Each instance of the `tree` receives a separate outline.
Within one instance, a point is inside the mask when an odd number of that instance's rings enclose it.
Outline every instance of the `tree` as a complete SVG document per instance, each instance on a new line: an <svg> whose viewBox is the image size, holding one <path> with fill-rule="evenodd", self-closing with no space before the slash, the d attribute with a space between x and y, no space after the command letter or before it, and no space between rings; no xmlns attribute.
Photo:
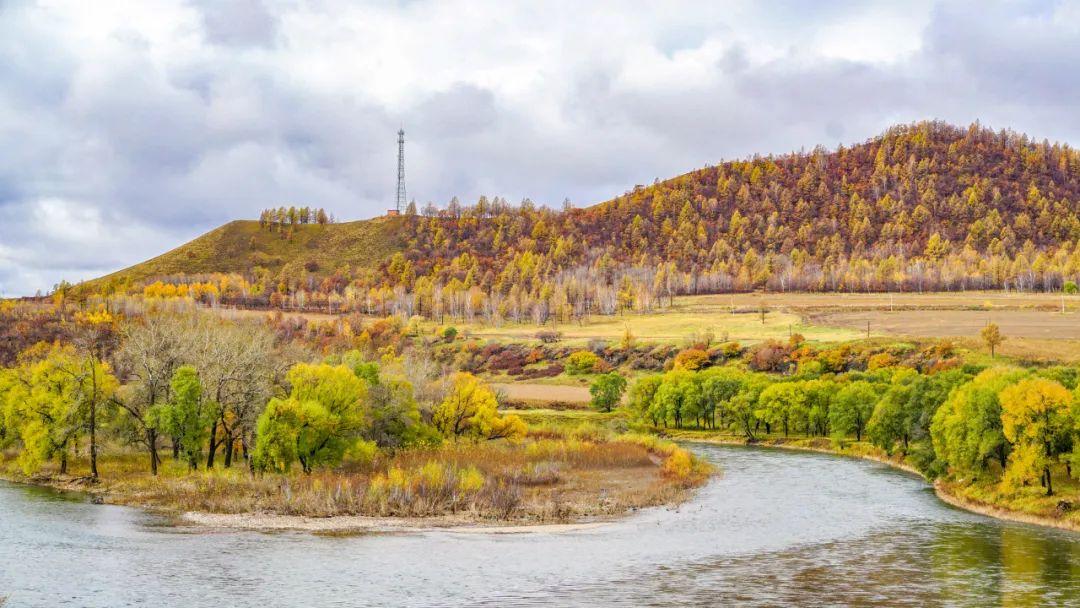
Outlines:
<svg viewBox="0 0 1080 608"><path fill-rule="evenodd" d="M1022 377L1025 372L1000 368L994 368L982 372L971 381L956 388L934 414L930 429L935 452L956 474L977 474L986 470L988 461L994 457L998 460L1003 470L1007 465L1008 445L1002 429L1002 411L999 394L1002 390Z"/></svg>
<svg viewBox="0 0 1080 608"><path fill-rule="evenodd" d="M160 428L179 440L182 451L186 458L190 470L197 470L203 447L210 433L210 425L218 414L216 408L204 400L203 387L197 371L193 366L186 365L177 369L171 380L172 399L166 404L159 406L156 415Z"/></svg>
<svg viewBox="0 0 1080 608"><path fill-rule="evenodd" d="M626 388L627 382L623 377L615 372L599 375L589 388L591 398L590 405L594 409L604 412L609 412L618 405Z"/></svg>
<svg viewBox="0 0 1080 608"><path fill-rule="evenodd" d="M769 386L762 391L758 400L759 409L755 412L758 417L774 426L782 426L785 437L789 435L789 430L793 423L805 418L806 412L806 394L801 382L780 382Z"/></svg>
<svg viewBox="0 0 1080 608"><path fill-rule="evenodd" d="M27 475L39 469L43 463L55 457L60 459L60 474L67 474L69 451L76 439L85 432L93 435L101 405L111 398L119 385L109 366L95 357L84 357L70 345L42 344L24 353L17 368L8 373L3 398L4 427L18 434L23 447L17 460ZM97 446L95 440L90 442L90 457L91 478L97 480L96 453Z"/></svg>
<svg viewBox="0 0 1080 608"><path fill-rule="evenodd" d="M1059 437L1073 431L1074 424L1070 417L1071 393L1057 382L1042 378L1029 378L1021 381L1002 390L999 396L1002 410L1002 430L1005 438L1014 445L1003 480L1012 487L1028 484L1037 473L1047 495L1053 495L1051 466L1058 455Z"/></svg>
<svg viewBox="0 0 1080 608"><path fill-rule="evenodd" d="M906 384L893 384L882 396L875 406L874 410L867 424L867 433L872 443L891 454L895 448L897 442L902 442L903 450L907 450L910 438L908 421L909 417L906 406L911 393L911 387Z"/></svg>
<svg viewBox="0 0 1080 608"><path fill-rule="evenodd" d="M1000 345L1005 339L1002 335L997 324L993 323L989 323L980 331L980 336L989 349L992 359L995 355L996 347Z"/></svg>
<svg viewBox="0 0 1080 608"><path fill-rule="evenodd" d="M159 436L162 432L157 418L158 406L168 401L171 389L170 382L175 372L189 356L188 338L194 334L194 317L178 317L157 315L148 317L143 322L129 322L122 327L122 346L116 354L119 372L129 380L113 400L125 415L120 419L131 441L140 443L147 449L151 473L157 475L159 462L158 452Z"/></svg>
<svg viewBox="0 0 1080 608"><path fill-rule="evenodd" d="M745 375L742 371L729 367L708 369L700 374L700 379L705 415L714 429L717 425L716 417L719 412L721 426L730 412L730 403L742 388L745 382Z"/></svg>
<svg viewBox="0 0 1080 608"><path fill-rule="evenodd" d="M654 427L659 424L661 420L657 415L657 411L652 406L656 393L663 381L660 375L651 375L639 378L630 388L628 402L630 409L639 420L649 419Z"/></svg>
<svg viewBox="0 0 1080 608"><path fill-rule="evenodd" d="M700 387L695 381L692 373L681 370L675 370L664 375L662 383L658 388L654 397L653 405L657 410L656 417L666 422L671 419L677 428L681 428L685 419L701 416L702 395Z"/></svg>
<svg viewBox="0 0 1080 608"><path fill-rule="evenodd" d="M286 376L292 388L287 398L273 398L258 419L255 458L256 467L287 473L294 462L299 461L304 472L311 473L316 467L337 465L351 448L356 447L366 426L364 401L367 396L367 384L344 365L308 364L296 364Z"/></svg>
<svg viewBox="0 0 1080 608"><path fill-rule="evenodd" d="M516 415L499 416L497 409L498 405L496 397L489 387L471 374L459 371L451 377L451 388L445 398L433 411L433 424L446 437L452 438L497 439L501 438L516 439L523 437L527 429L523 421Z"/></svg>
<svg viewBox="0 0 1080 608"><path fill-rule="evenodd" d="M857 441L861 441L865 432L867 424L873 413L880 394L872 383L864 381L855 381L842 386L837 392L833 400L829 415L830 423L834 436L841 437L854 435Z"/></svg>

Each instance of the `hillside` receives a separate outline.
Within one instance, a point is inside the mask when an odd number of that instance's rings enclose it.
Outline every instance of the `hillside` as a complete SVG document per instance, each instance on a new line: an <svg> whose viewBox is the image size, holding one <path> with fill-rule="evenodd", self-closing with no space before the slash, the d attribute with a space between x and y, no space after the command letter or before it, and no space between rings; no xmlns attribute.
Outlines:
<svg viewBox="0 0 1080 608"><path fill-rule="evenodd" d="M370 220L321 225L317 224L295 225L290 236L264 229L258 221L239 220L228 223L168 252L146 261L87 283L92 289L111 284L136 284L146 281L212 273L228 273L245 274L261 268L269 272L272 277L298 275L308 272L318 275L327 274L340 268L371 267L401 248L402 218L378 218Z"/></svg>
<svg viewBox="0 0 1080 608"><path fill-rule="evenodd" d="M635 190L586 209L553 210L482 197L475 205L425 209L419 214L326 226L296 226L292 238L254 222L234 222L168 254L115 275L138 281L164 275L221 272L251 273L257 265L270 272L275 281L261 281L262 297L299 298L300 304L336 295L369 312L545 319L553 314L564 317L656 307L676 293L709 293L752 290L853 291L990 289L1056 290L1080 275L1080 211L1080 154L1065 145L1037 142L1011 132L926 122L895 127L878 137L850 147L726 162Z"/></svg>

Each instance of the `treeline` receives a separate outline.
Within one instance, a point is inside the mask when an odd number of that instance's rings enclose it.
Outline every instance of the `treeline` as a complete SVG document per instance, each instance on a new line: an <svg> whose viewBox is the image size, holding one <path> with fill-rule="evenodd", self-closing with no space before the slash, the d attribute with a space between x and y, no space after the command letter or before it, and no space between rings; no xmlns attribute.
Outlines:
<svg viewBox="0 0 1080 608"><path fill-rule="evenodd" d="M470 439L520 438L526 430L520 418L498 414L495 394L470 374L445 375L442 368L420 353L371 362L358 350L316 361L294 342L281 339L265 324L227 321L205 314L152 314L126 321L103 311L72 318L63 341L41 342L21 352L13 363L0 369L0 447L18 450L18 462L29 475L51 460L59 463L61 474L80 445L88 453L92 478L98 477L97 460L102 446L119 449L137 446L147 455L147 467L156 475L163 449L193 469L243 461L251 470L287 472L296 464L305 472L339 463L346 455L369 456L378 450Z"/></svg>
<svg viewBox="0 0 1080 608"><path fill-rule="evenodd" d="M1063 469L1067 476L1076 474L1080 458L1080 405L1077 395L1078 370L1069 366L1041 369L955 367L927 374L908 367L894 366L835 374L821 373L821 366L808 366L793 376L779 376L727 366L694 371L678 368L664 374L643 377L630 388L628 406L638 419L658 427L728 429L753 442L774 434L828 437L841 442L866 440L890 454L901 454L931 478L947 474L964 478L998 476L1010 490L1036 484L1053 494L1053 471Z"/></svg>
<svg viewBox="0 0 1080 608"><path fill-rule="evenodd" d="M271 208L265 209L260 213L259 220L260 228L273 232L285 233L286 228L299 225L314 224L323 225L334 222L333 217L326 212L324 208L298 207L293 206L287 207L282 206L275 209Z"/></svg>

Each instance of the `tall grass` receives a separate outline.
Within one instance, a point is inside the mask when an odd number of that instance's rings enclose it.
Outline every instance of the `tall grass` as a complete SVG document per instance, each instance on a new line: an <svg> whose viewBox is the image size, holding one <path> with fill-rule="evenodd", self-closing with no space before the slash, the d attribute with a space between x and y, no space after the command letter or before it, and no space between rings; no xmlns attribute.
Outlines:
<svg viewBox="0 0 1080 608"><path fill-rule="evenodd" d="M677 497L680 491L703 482L709 472L708 466L674 444L647 435L617 435L607 428L585 423L576 429L536 429L522 442L449 443L438 447L382 452L370 461L350 461L335 469L310 473L252 475L242 467L187 472L185 464L164 459L158 478L145 473L145 457L124 452L101 459L102 483L96 489L109 501L171 510L235 514L252 512L321 517L351 515L423 517L463 514L478 519L520 519L547 521L618 512L630 508L664 503ZM77 477L86 464L78 458L71 465L72 476ZM58 480L55 470L36 481Z"/></svg>

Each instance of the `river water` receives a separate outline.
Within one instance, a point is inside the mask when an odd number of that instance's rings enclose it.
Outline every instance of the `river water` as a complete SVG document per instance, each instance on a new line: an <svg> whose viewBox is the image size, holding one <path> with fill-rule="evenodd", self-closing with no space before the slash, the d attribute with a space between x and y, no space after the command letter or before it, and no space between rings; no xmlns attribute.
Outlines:
<svg viewBox="0 0 1080 608"><path fill-rule="evenodd" d="M818 454L735 447L694 447L722 467L725 473L679 509L650 509L606 526L570 533L474 534L448 531L327 538L300 533L215 532L171 526L137 509L96 505L44 490L0 483L0 594L9 598L6 608L26 606L271 606L513 605L630 606L657 605L943 605L988 606L1080 605L1080 534L1002 522L958 510L941 503L922 480L875 463Z"/></svg>

